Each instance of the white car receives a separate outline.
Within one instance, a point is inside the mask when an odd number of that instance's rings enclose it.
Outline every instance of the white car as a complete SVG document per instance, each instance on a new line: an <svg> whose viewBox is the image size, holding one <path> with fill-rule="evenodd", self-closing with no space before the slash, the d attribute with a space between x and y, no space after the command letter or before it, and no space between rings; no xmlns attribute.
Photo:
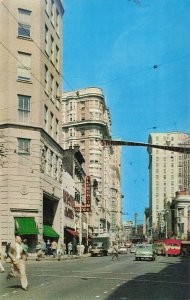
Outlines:
<svg viewBox="0 0 190 300"><path fill-rule="evenodd" d="M127 248L124 246L120 246L118 249L118 253L121 254L127 254Z"/></svg>
<svg viewBox="0 0 190 300"><path fill-rule="evenodd" d="M136 251L136 246L133 245L130 249L130 253L135 253Z"/></svg>

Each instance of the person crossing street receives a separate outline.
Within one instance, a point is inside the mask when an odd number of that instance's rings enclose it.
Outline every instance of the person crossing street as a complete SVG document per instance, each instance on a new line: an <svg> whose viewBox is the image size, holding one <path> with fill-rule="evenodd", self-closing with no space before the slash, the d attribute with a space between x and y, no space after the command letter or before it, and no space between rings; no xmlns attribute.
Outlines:
<svg viewBox="0 0 190 300"><path fill-rule="evenodd" d="M119 260L118 252L118 248L116 244L116 242L113 247L113 252L112 261L116 260L114 259Z"/></svg>

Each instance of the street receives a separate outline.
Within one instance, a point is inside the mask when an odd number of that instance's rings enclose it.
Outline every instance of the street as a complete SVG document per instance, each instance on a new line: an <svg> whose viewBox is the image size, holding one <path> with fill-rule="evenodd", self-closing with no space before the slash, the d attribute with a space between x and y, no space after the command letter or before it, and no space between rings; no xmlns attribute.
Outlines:
<svg viewBox="0 0 190 300"><path fill-rule="evenodd" d="M135 299L139 300L143 299L151 300L155 299L166 300L185 300L190 299L190 258L164 257L157 257L155 261L134 261L134 254L124 254L119 256L121 260L112 262L111 256L105 257L91 257L76 259L58 261L48 260L37 262L33 260L28 261L26 265L29 284L29 291L23 291L20 287L20 282L18 278L15 278L10 281L6 281L6 275L10 267L9 263L5 265L6 271L5 273L0 274L0 282L1 286L0 293L0 299L25 299L29 300L44 299L57 299L72 300L76 299L85 300L97 299L112 300L128 300Z"/></svg>

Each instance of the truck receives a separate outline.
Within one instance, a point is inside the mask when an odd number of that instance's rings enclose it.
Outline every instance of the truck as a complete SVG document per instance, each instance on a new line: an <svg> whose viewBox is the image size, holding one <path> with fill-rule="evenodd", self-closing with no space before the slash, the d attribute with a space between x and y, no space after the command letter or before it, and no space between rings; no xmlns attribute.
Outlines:
<svg viewBox="0 0 190 300"><path fill-rule="evenodd" d="M108 255L108 251L110 244L110 242L109 237L101 237L95 236L97 237L92 237L92 243L91 256L106 256Z"/></svg>

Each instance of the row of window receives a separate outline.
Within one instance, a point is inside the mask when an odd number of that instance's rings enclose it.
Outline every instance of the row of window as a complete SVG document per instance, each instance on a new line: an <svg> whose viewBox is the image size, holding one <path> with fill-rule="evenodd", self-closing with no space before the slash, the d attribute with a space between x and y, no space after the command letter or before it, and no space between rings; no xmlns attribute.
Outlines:
<svg viewBox="0 0 190 300"><path fill-rule="evenodd" d="M57 140L55 141L59 141L59 120L56 118L55 118L54 114L50 111L49 110L47 106L45 104L44 106L44 120L45 130L50 133L51 136Z"/></svg>
<svg viewBox="0 0 190 300"><path fill-rule="evenodd" d="M50 19L51 23L54 28L56 28L56 33L57 33L59 37L60 35L60 25L61 27L60 20L60 16L59 12L56 8L55 5L55 1L53 0L45 0L45 10L47 15Z"/></svg>
<svg viewBox="0 0 190 300"><path fill-rule="evenodd" d="M32 12L28 10L20 8L18 10L18 36L21 37L27 38L31 38L31 25L32 19L31 21ZM48 16L50 15L51 17L51 22L54 28L56 28L56 32L59 37L60 35L60 15L58 10L56 8L55 10L55 5L54 0L50 0L50 4L48 0L45 0L46 4L46 5L45 9Z"/></svg>
<svg viewBox="0 0 190 300"><path fill-rule="evenodd" d="M61 175L60 176L61 168L61 159L47 147L45 147L45 167L44 169L45 173L49 175L55 179L59 180ZM18 154L23 155L30 155L31 151L31 140L29 139L22 138L18 138Z"/></svg>
<svg viewBox="0 0 190 300"><path fill-rule="evenodd" d="M44 172L48 175L49 175L53 178L59 180L61 175L60 173L62 172L62 166L61 159L51 150L46 146L45 147L44 151L45 161Z"/></svg>
<svg viewBox="0 0 190 300"><path fill-rule="evenodd" d="M59 48L55 43L54 39L52 35L49 36L49 31L47 25L45 25L45 51L48 56L53 64L54 64L57 70L59 71L59 52L60 54Z"/></svg>
<svg viewBox="0 0 190 300"><path fill-rule="evenodd" d="M48 68L45 64L45 90L48 95L49 96L50 96L52 102L55 103L57 108L59 108L60 102L59 89L59 85L57 81L56 82L54 76L50 73L49 72Z"/></svg>

